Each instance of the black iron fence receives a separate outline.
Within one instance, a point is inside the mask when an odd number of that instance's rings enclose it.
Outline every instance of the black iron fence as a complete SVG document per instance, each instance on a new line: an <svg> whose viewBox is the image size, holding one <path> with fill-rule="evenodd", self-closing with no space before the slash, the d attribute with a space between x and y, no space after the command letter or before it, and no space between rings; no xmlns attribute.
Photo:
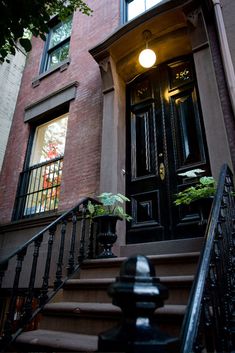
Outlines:
<svg viewBox="0 0 235 353"><path fill-rule="evenodd" d="M58 204L60 193L60 189L63 165L63 157L58 157L58 158L48 161L32 166L25 170L20 174L18 191L14 215L14 219L19 219L49 211L53 211L58 208Z"/></svg>

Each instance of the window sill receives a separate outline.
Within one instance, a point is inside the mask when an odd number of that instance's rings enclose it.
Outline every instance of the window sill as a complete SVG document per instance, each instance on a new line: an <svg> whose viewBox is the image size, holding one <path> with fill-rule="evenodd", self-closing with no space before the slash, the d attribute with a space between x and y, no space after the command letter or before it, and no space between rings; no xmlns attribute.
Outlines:
<svg viewBox="0 0 235 353"><path fill-rule="evenodd" d="M18 220L14 220L9 223L5 224L0 225L0 231L3 232L13 231L21 229L21 230L41 226L39 227L44 227L46 226L55 220L62 215L65 211L61 211L55 210L56 211L41 213L40 215L35 214L34 216L30 217L23 218Z"/></svg>
<svg viewBox="0 0 235 353"><path fill-rule="evenodd" d="M32 87L34 88L40 85L41 80L57 71L63 72L63 71L67 70L68 67L70 63L70 58L67 58L52 68L35 77L32 81Z"/></svg>

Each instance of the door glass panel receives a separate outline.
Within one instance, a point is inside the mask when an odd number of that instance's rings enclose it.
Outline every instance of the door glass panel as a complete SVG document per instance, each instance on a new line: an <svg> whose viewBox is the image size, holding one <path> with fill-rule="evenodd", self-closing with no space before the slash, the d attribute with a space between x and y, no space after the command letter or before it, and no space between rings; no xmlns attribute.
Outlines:
<svg viewBox="0 0 235 353"><path fill-rule="evenodd" d="M137 116L136 123L136 141L137 163L137 177L145 175L150 173L151 171L150 159L149 132L149 124L148 113L144 113L142 114Z"/></svg>
<svg viewBox="0 0 235 353"><path fill-rule="evenodd" d="M156 143L154 137L154 125L153 112L152 108L148 106L148 107L145 111L141 111L134 114L132 114L132 151L132 179L138 178L155 174L155 166L156 164L155 159Z"/></svg>
<svg viewBox="0 0 235 353"><path fill-rule="evenodd" d="M177 116L178 134L179 135L177 138L180 166L184 166L202 161L203 157L202 142L201 144L202 139L200 127L197 117L197 113L194 106L192 94L191 92L188 92L183 95L175 99L175 104Z"/></svg>

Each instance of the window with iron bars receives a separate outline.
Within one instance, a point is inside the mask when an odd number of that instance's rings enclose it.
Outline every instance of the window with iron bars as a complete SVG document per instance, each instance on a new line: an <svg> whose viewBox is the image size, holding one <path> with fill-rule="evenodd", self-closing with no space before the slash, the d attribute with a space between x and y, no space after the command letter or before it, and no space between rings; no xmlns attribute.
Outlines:
<svg viewBox="0 0 235 353"><path fill-rule="evenodd" d="M13 218L18 219L35 215L50 211L55 211L58 207L63 166L63 161L68 115L63 115L36 128L29 165L20 175L18 194L17 193L15 213Z"/></svg>

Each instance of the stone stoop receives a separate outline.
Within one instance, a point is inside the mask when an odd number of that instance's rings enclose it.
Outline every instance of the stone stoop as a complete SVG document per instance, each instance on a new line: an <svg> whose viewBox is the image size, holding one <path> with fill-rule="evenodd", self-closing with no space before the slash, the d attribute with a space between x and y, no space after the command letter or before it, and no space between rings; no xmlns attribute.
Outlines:
<svg viewBox="0 0 235 353"><path fill-rule="evenodd" d="M112 304L112 299L108 296L107 291L110 284L114 282L119 273L121 264L127 258L115 258L111 259L104 259L86 260L83 265L79 273L75 274L74 278L67 281L64 287L57 295L52 302L46 305L41 316L42 316L37 330L22 333L17 339L14 345L14 350L18 352L32 351L58 352L62 351L93 352L97 350L98 335L102 332L114 326L121 320L122 314L120 309ZM156 269L156 276L160 278L161 283L167 286L169 290L169 297L164 306L155 311L155 318L156 324L163 330L173 336L179 336L182 323L187 304L190 289L192 285L199 256L199 252L191 252L191 253L155 255L149 256Z"/></svg>

